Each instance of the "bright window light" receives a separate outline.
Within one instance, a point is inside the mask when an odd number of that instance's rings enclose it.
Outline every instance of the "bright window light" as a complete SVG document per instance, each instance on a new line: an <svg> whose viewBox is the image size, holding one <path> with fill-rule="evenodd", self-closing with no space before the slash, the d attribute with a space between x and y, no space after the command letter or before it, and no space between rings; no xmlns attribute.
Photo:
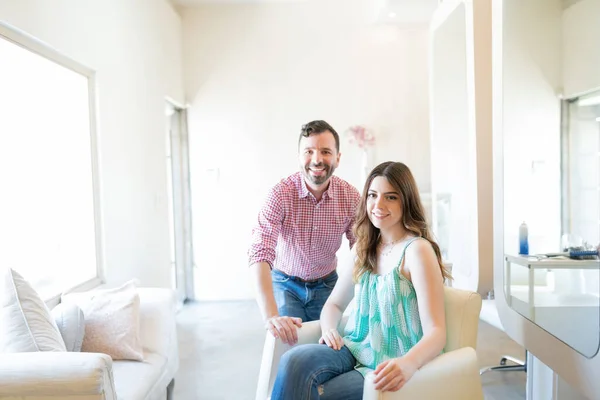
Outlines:
<svg viewBox="0 0 600 400"><path fill-rule="evenodd" d="M93 135L93 124L91 123L89 77L25 48L29 43L41 45L25 35L23 47L7 39L11 31L0 24L0 129L0 184L2 188L0 199L0 266L12 268L21 273L46 299L62 291L98 277L99 263L97 256L97 212L94 201ZM20 38L18 32L10 39ZM55 53L47 49L50 56Z"/></svg>

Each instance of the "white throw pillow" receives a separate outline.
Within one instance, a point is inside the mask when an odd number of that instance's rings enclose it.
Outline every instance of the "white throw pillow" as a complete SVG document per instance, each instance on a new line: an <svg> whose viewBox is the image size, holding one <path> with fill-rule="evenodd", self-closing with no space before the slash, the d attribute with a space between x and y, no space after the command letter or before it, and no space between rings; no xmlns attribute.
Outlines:
<svg viewBox="0 0 600 400"><path fill-rule="evenodd" d="M80 352L82 345L85 332L85 322L82 310L74 303L60 303L50 311L64 341L66 348L68 352Z"/></svg>
<svg viewBox="0 0 600 400"><path fill-rule="evenodd" d="M52 316L45 303L27 281L19 274L10 268L2 268L0 272L0 353L51 351L67 351L64 342Z"/></svg>
<svg viewBox="0 0 600 400"><path fill-rule="evenodd" d="M139 333L140 329L139 315L140 301L134 281L131 281L116 289L101 290L79 293L70 293L62 296L61 302L66 303L73 302L79 306L83 312L85 321L85 333L81 349L82 352L95 352L107 354L115 360L130 360L143 361L143 351Z"/></svg>

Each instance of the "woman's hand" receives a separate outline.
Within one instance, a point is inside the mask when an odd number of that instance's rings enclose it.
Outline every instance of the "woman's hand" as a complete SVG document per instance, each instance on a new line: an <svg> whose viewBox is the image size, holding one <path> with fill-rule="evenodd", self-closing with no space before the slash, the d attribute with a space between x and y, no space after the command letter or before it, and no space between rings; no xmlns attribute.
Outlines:
<svg viewBox="0 0 600 400"><path fill-rule="evenodd" d="M322 332L322 335L318 342L321 344L325 343L331 348L335 350L340 350L344 346L344 342L337 329L332 328Z"/></svg>
<svg viewBox="0 0 600 400"><path fill-rule="evenodd" d="M381 362L374 371L375 376L374 381L376 390L383 391L397 391L413 376L417 369L411 362L404 357L400 357Z"/></svg>

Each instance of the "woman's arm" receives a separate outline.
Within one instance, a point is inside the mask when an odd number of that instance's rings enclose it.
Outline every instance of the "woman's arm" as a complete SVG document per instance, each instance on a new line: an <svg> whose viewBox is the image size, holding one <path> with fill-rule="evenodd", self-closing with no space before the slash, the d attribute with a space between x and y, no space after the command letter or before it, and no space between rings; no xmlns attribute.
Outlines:
<svg viewBox="0 0 600 400"><path fill-rule="evenodd" d="M404 357L418 369L440 354L446 343L446 330L443 279L438 261L431 244L425 240L417 240L406 250L405 263L415 290L416 294L420 318L423 330L423 337Z"/></svg>
<svg viewBox="0 0 600 400"><path fill-rule="evenodd" d="M338 333L337 328L344 311L354 296L354 284L352 276L355 257L355 253L353 249L347 262L338 265L338 280L330 296L323 307L320 316L320 322L322 333L322 337L321 342L337 350L341 349L343 342L341 337Z"/></svg>
<svg viewBox="0 0 600 400"><path fill-rule="evenodd" d="M425 240L417 240L407 247L404 264L416 292L419 313L423 331L423 337L408 353L401 357L383 362L376 367L375 374L375 389L383 391L397 391L413 376L415 372L428 362L440 354L446 344L446 331L443 280L440 267L433 249L429 242Z"/></svg>

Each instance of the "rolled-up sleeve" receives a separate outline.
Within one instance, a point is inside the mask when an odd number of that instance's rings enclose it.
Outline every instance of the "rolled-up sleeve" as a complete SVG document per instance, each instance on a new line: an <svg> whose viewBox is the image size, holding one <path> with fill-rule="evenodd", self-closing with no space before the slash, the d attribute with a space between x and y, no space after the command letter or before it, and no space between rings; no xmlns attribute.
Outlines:
<svg viewBox="0 0 600 400"><path fill-rule="evenodd" d="M268 262L272 269L275 260L277 243L283 220L283 206L281 196L275 188L268 193L267 198L263 206L258 215L257 221L252 231L251 242L248 252L248 262L249 266L259 262Z"/></svg>

